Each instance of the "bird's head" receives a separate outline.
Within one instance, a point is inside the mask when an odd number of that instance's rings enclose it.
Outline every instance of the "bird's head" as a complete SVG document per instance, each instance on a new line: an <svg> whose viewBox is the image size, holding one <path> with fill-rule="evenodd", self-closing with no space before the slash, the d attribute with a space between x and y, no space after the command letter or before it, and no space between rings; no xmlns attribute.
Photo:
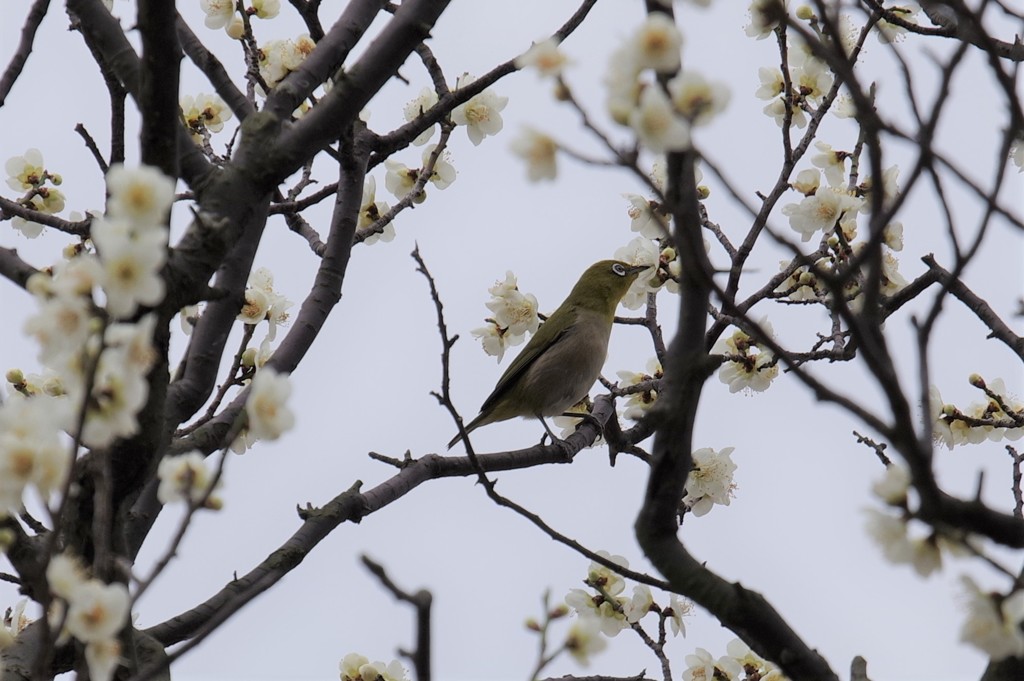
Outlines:
<svg viewBox="0 0 1024 681"><path fill-rule="evenodd" d="M582 275L570 294L569 301L580 307L602 311L612 316L619 303L639 274L650 267L646 265L633 265L617 260L604 260L591 265Z"/></svg>

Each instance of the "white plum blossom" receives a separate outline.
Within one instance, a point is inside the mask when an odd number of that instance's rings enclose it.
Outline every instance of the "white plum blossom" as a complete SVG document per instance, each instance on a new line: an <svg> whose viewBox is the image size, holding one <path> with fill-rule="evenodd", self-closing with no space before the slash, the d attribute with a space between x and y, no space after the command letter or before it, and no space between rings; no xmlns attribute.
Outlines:
<svg viewBox="0 0 1024 681"><path fill-rule="evenodd" d="M908 282L899 271L899 261L892 253L885 251L882 256L881 280L880 293L885 296L893 296L907 286Z"/></svg>
<svg viewBox="0 0 1024 681"><path fill-rule="evenodd" d="M833 77L827 65L823 61L800 49L790 51L791 77L794 89L799 92L803 99L813 104L819 104L832 87Z"/></svg>
<svg viewBox="0 0 1024 681"><path fill-rule="evenodd" d="M650 68L659 73L673 73L680 68L680 52L682 45L682 35L671 17L661 12L653 12L648 14L644 22L637 30L626 44L627 54L633 66L640 70Z"/></svg>
<svg viewBox="0 0 1024 681"><path fill-rule="evenodd" d="M22 507L22 496L26 487L33 486L45 502L52 493L62 489L72 462L70 449L61 436L62 430L72 425L71 412L66 399L44 395L37 395L30 398L6 400L0 407L0 518Z"/></svg>
<svg viewBox="0 0 1024 681"><path fill-rule="evenodd" d="M801 239L806 242L817 232L830 233L839 222L846 232L848 222L855 226L855 217L863 199L852 196L844 191L826 186L820 186L813 195L804 197L799 204L788 204L783 206L782 213L789 217L790 227L801 235Z"/></svg>
<svg viewBox="0 0 1024 681"><path fill-rule="evenodd" d="M119 437L130 437L138 431L137 413L145 404L148 397L148 384L145 379L145 372L125 361L125 354L121 348L108 348L101 354L93 381L92 391L87 400L86 418L81 435L82 442L91 448L107 446ZM83 399L82 391L85 385L69 386L69 392L76 401Z"/></svg>
<svg viewBox="0 0 1024 681"><path fill-rule="evenodd" d="M619 595L624 589L625 583L621 575L616 571L597 561L592 561L589 567L586 582L591 585L600 584L609 595ZM605 550L599 550L596 554L625 569L629 568L629 561L621 555L613 554Z"/></svg>
<svg viewBox="0 0 1024 681"><path fill-rule="evenodd" d="M705 649L697 647L694 654L686 655L684 659L687 666L683 673L683 681L716 681L720 679L727 679L731 681L739 681L743 676L743 669L737 661L728 656L723 656L715 661L710 652Z"/></svg>
<svg viewBox="0 0 1024 681"><path fill-rule="evenodd" d="M411 169L402 163L389 158L383 161L386 169L385 182L385 186L388 191L392 193L396 198L400 199L412 192L419 176L419 169Z"/></svg>
<svg viewBox="0 0 1024 681"><path fill-rule="evenodd" d="M233 116L232 112L220 97L215 94L200 93L196 95L183 95L180 99L180 105L185 123L196 142L202 142L202 131L217 132L223 130L224 122Z"/></svg>
<svg viewBox="0 0 1024 681"><path fill-rule="evenodd" d="M512 152L527 162L527 177L532 182L555 179L557 172L556 160L558 148L557 142L549 136L532 128L524 127L518 137L513 140L510 146Z"/></svg>
<svg viewBox="0 0 1024 681"><path fill-rule="evenodd" d="M30 149L22 156L18 156L8 159L5 165L8 186L15 190L26 194L17 202L25 207L47 215L58 213L65 209L65 198L63 193L54 186L47 186L47 182L58 186L62 181L59 175L48 172L44 167L42 154L36 149ZM19 216L12 216L11 225L25 237L33 239L39 236L45 228L44 224Z"/></svg>
<svg viewBox="0 0 1024 681"><path fill-rule="evenodd" d="M699 517L707 514L715 504L729 506L736 486L733 480L733 474L737 468L730 458L734 447L726 447L717 452L710 448L703 448L694 451L692 457L692 467L685 486L686 493L681 501L694 515Z"/></svg>
<svg viewBox="0 0 1024 681"><path fill-rule="evenodd" d="M763 112L774 119L776 123L780 128L784 126L787 113L787 109L786 100L782 97L778 97L773 100L763 108ZM791 124L799 128L804 128L808 121L806 113L797 105L791 106Z"/></svg>
<svg viewBox="0 0 1024 681"><path fill-rule="evenodd" d="M248 428L259 440L275 440L293 427L295 420L294 413L285 405L291 392L291 386L288 374L281 374L269 367L265 367L257 372L250 385L250 390L245 408L249 419Z"/></svg>
<svg viewBox="0 0 1024 681"><path fill-rule="evenodd" d="M65 626L70 634L80 641L85 643L108 640L116 636L128 621L130 600L127 587L119 583L107 584L95 579L90 579L77 586L68 596L68 608Z"/></svg>
<svg viewBox="0 0 1024 681"><path fill-rule="evenodd" d="M657 203L637 194L622 194L628 200L630 205L627 212L631 220L631 230L648 239L656 239L663 238L668 235L666 218L656 212L659 207Z"/></svg>
<svg viewBox="0 0 1024 681"><path fill-rule="evenodd" d="M877 31L876 35L879 42L884 44L902 41L908 30L901 25L888 21L885 16L881 16L875 27ZM911 2L904 2L899 5L885 7L886 11L891 13L897 18L912 24L917 23L916 15L921 10L917 3Z"/></svg>
<svg viewBox="0 0 1024 681"><path fill-rule="evenodd" d="M497 357L499 363L503 358L504 353L507 347L519 345L525 340L525 336L513 336L508 334L507 330L498 325L494 320L487 320L486 325L472 330L471 334L480 340L484 351L488 355Z"/></svg>
<svg viewBox="0 0 1024 681"><path fill-rule="evenodd" d="M28 318L24 327L26 334L35 337L40 347L39 360L46 365L53 366L60 364L65 358L78 352L83 346L92 333L92 312L90 308L90 300L82 296L65 296L61 295L41 300L37 313ZM49 279L44 273L41 277Z"/></svg>
<svg viewBox="0 0 1024 681"><path fill-rule="evenodd" d="M516 69L522 69L530 67L535 68L541 77L553 77L560 76L565 66L569 63L568 59L559 48L559 41L554 38L549 38L542 41L535 43L523 54L514 61Z"/></svg>
<svg viewBox="0 0 1024 681"><path fill-rule="evenodd" d="M950 450L956 445L981 443L987 441L1016 440L1024 436L1024 427L1014 425L1024 414L1024 402L1009 395L1001 378L988 381L974 374L970 381L977 387L984 387L998 396L1014 416L1005 413L999 403L986 395L985 400L973 402L962 410L951 404L944 404L936 386L930 387L930 411L933 422L933 436L936 443L945 444ZM987 422L983 424L974 425L967 423L963 417Z"/></svg>
<svg viewBox="0 0 1024 681"><path fill-rule="evenodd" d="M821 174L819 170L811 168L802 170L798 173L796 179L789 185L795 190L806 196L810 196L814 195L820 186Z"/></svg>
<svg viewBox="0 0 1024 681"><path fill-rule="evenodd" d="M1008 595L983 592L970 576L962 576L967 616L960 634L961 640L983 651L995 661L1001 660L1008 657L1024 655L1024 590L1017 590Z"/></svg>
<svg viewBox="0 0 1024 681"><path fill-rule="evenodd" d="M375 200L375 194L376 184L373 176L368 176L365 181L363 190L362 201L359 213L357 226L358 230L365 230L373 225L390 210L390 206L385 202ZM395 238L394 221L390 220L379 232L366 235L364 243L369 245L378 241L389 242Z"/></svg>
<svg viewBox="0 0 1024 681"><path fill-rule="evenodd" d="M431 108L438 103L438 96L436 92L430 88L424 87L418 96L406 104L403 109L403 114L404 118L407 122L411 122L417 119L427 110ZM429 127L414 139L412 143L417 146L422 145L429 141L437 125Z"/></svg>
<svg viewBox="0 0 1024 681"><path fill-rule="evenodd" d="M540 322L537 312L538 308L538 302L533 294L524 294L519 291L516 278L512 271L507 271L505 280L498 282L493 286L489 288L492 298L484 304L493 314L493 320L507 334L513 336L523 336L528 333L533 334L538 329Z"/></svg>
<svg viewBox="0 0 1024 681"><path fill-rule="evenodd" d="M214 29L225 28L231 20L235 9L235 4L234 0L200 0L200 7L206 15L204 23L209 28Z"/></svg>
<svg viewBox="0 0 1024 681"><path fill-rule="evenodd" d="M751 19L745 30L747 36L760 40L764 39L771 35L778 25L777 14L784 12L784 0L752 0L749 7L749 11Z"/></svg>
<svg viewBox="0 0 1024 681"><path fill-rule="evenodd" d="M778 365L770 349L761 345L745 332L737 328L730 336L722 336L711 349L713 353L725 355L726 359L719 370L719 379L729 386L730 392L734 393L746 389L761 393L768 388L771 382L778 374ZM773 337L773 330L771 325L765 318L758 323L761 328L769 337Z"/></svg>
<svg viewBox="0 0 1024 681"><path fill-rule="evenodd" d="M134 314L140 305L153 306L164 300L165 284L160 274L167 257L166 247L167 231L164 227L153 228L132 237L131 228L122 222L98 218L93 221L92 234L103 270L102 287L106 296L106 309L115 318L125 318Z"/></svg>
<svg viewBox="0 0 1024 681"><path fill-rule="evenodd" d="M128 168L121 164L115 164L109 170L106 177L107 186L110 196L108 200L108 212L111 216L127 219L138 231L150 226L166 226L168 212L174 199L174 181L162 173L158 168L143 165L136 168Z"/></svg>
<svg viewBox="0 0 1024 681"><path fill-rule="evenodd" d="M260 48L258 65L261 76L268 87L273 87L282 80L292 71L296 70L316 45L308 35L303 34L293 40L289 39L268 41Z"/></svg>
<svg viewBox="0 0 1024 681"><path fill-rule="evenodd" d="M654 603L653 596L649 587L643 584L639 584L634 586L632 598L623 603L623 613L628 623L632 624L638 622L651 611L651 607Z"/></svg>
<svg viewBox="0 0 1024 681"><path fill-rule="evenodd" d="M820 152L811 156L811 163L822 170L829 184L835 187L841 187L844 182L846 169L845 160L851 156L848 152L833 149L830 145L822 141L816 141L815 146Z"/></svg>
<svg viewBox="0 0 1024 681"><path fill-rule="evenodd" d="M629 600L624 597L614 597L610 600L599 594L592 594L581 589L571 589L565 598L565 603L581 618L593 618L604 635L610 637L614 637L621 631L629 625L623 611L624 603Z"/></svg>
<svg viewBox="0 0 1024 681"><path fill-rule="evenodd" d="M622 417L635 420L642 418L658 398L657 390L652 387L641 392L636 392L628 395ZM637 373L626 371L618 371L619 383L619 388L623 389L631 386L661 378L663 374L662 366L656 357L648 360L646 366L646 372Z"/></svg>
<svg viewBox="0 0 1024 681"><path fill-rule="evenodd" d="M895 516L873 509L866 509L867 517L866 528L868 533L879 545L886 559L895 564L910 564L920 576L925 577L940 569L942 565L939 537L934 534L923 536L912 536L909 531L907 520L902 517ZM947 548L951 548L948 542L944 542Z"/></svg>
<svg viewBox="0 0 1024 681"><path fill-rule="evenodd" d="M781 70L773 67L760 67L758 71L759 79L761 84L755 92L755 96L759 99L767 101L773 100L778 97L784 92L785 84Z"/></svg>
<svg viewBox="0 0 1024 681"><path fill-rule="evenodd" d="M825 293L819 286L818 278L810 268L805 265L798 268L775 289L776 293L786 293L788 299L796 301L821 300ZM790 267L792 261L784 260L780 262L780 272Z"/></svg>
<svg viewBox="0 0 1024 681"><path fill-rule="evenodd" d="M62 552L51 557L46 569L46 580L52 594L66 600L70 599L72 593L89 578L81 561L75 556L67 552Z"/></svg>
<svg viewBox="0 0 1024 681"><path fill-rule="evenodd" d="M360 669L365 665L369 664L369 659L362 655L357 653L349 653L340 661L339 665L340 677L341 681L361 681Z"/></svg>
<svg viewBox="0 0 1024 681"><path fill-rule="evenodd" d="M503 121L500 113L507 104L509 98L497 95L491 89L485 89L464 103L454 108L451 114L451 119L454 124L466 126L468 138L475 145L479 145L486 136L496 135L503 128ZM475 82L476 78L468 74L464 74L457 79L456 92Z"/></svg>
<svg viewBox="0 0 1024 681"><path fill-rule="evenodd" d="M652 152L658 153L683 150L690 146L690 136L688 123L676 113L670 100L660 86L655 84L645 87L640 96L638 105L631 111L628 117L629 125L636 134L639 142Z"/></svg>
<svg viewBox="0 0 1024 681"><path fill-rule="evenodd" d="M268 19L276 17L279 13L280 9L280 0L251 0L251 5L254 12L255 16L261 19Z"/></svg>
<svg viewBox="0 0 1024 681"><path fill-rule="evenodd" d="M747 644L738 638L730 641L726 647L727 656L734 660L746 673L748 679L758 679L762 681L785 681L778 668L772 663L765 660L751 650Z"/></svg>
<svg viewBox="0 0 1024 681"><path fill-rule="evenodd" d="M671 594L669 607L670 611L668 620L674 636L686 635L685 627L683 617L692 614L693 608L693 603L688 600L682 599L675 593Z"/></svg>
<svg viewBox="0 0 1024 681"><path fill-rule="evenodd" d="M180 455L163 457L158 467L157 475L160 482L157 494L159 501L164 504L180 501L188 503L199 503L212 487L214 474L207 468L203 455L197 450ZM205 501L207 508L219 508L221 502L211 494Z"/></svg>
<svg viewBox="0 0 1024 681"><path fill-rule="evenodd" d="M612 119L621 125L629 125L629 117L635 107L643 86L638 78L639 71L625 46L612 53L604 80L607 90L606 107Z"/></svg>
<svg viewBox="0 0 1024 681"><path fill-rule="evenodd" d="M427 180L439 189L443 190L450 186L456 179L457 173L447 150L443 150L438 156L434 164L432 173ZM430 144L425 147L422 154L423 168L427 167L431 156L433 155L436 148L436 144Z"/></svg>
<svg viewBox="0 0 1024 681"><path fill-rule="evenodd" d="M910 475L908 470L900 464L892 463L887 465L883 478L873 483L872 490L876 496L889 505L900 506L906 504L910 481Z"/></svg>
<svg viewBox="0 0 1024 681"><path fill-rule="evenodd" d="M884 228L883 236L884 244L894 251L900 251L904 248L903 233L903 224L898 221L893 221Z"/></svg>
<svg viewBox="0 0 1024 681"><path fill-rule="evenodd" d="M730 98L729 90L723 83L709 82L699 74L688 70L679 73L668 84L668 89L675 108L692 126L706 125L719 113L724 110Z"/></svg>
<svg viewBox="0 0 1024 681"><path fill-rule="evenodd" d="M620 303L628 309L634 310L639 309L646 304L648 292L656 290L658 283L651 275L655 273L660 261L660 250L655 242L642 236L637 236L624 246L616 250L614 254L615 259L625 262L631 265L645 265L652 269L642 271L633 282Z"/></svg>
<svg viewBox="0 0 1024 681"><path fill-rule="evenodd" d="M355 681L407 681L407 674L405 669L399 661L395 660L386 664L382 661L369 662L362 664L359 668L357 677L350 677Z"/></svg>
<svg viewBox="0 0 1024 681"><path fill-rule="evenodd" d="M570 653L577 662L583 666L588 666L591 657L607 648L607 642L602 635L602 623L599 617L591 615L580 615L569 628L566 639L563 645Z"/></svg>
<svg viewBox="0 0 1024 681"><path fill-rule="evenodd" d="M33 148L27 150L24 155L10 158L5 162L5 170L8 176L7 183L10 188L19 192L29 191L38 186L44 181L46 174L42 153L37 149Z"/></svg>
<svg viewBox="0 0 1024 681"><path fill-rule="evenodd" d="M85 657L89 672L90 681L111 681L118 666L122 663L121 644L116 638L109 638L89 642L85 648Z"/></svg>

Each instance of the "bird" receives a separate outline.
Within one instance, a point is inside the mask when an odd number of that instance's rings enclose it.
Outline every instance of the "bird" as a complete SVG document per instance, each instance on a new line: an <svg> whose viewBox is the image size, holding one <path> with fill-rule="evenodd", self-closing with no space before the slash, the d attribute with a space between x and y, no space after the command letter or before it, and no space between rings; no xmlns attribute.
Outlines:
<svg viewBox="0 0 1024 681"><path fill-rule="evenodd" d="M584 398L598 377L606 359L608 343L617 306L639 274L651 266L630 264L616 260L602 260L590 266L581 276L565 300L538 329L502 375L490 395L483 401L479 414L463 428L466 434L484 425L517 417L538 418L552 439L557 441L543 417L561 415ZM460 432L448 444L449 449L463 438Z"/></svg>

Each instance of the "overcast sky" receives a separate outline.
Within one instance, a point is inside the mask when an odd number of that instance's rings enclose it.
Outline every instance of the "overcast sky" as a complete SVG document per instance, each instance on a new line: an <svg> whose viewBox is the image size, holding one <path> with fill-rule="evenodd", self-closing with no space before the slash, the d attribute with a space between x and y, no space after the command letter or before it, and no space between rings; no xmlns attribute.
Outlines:
<svg viewBox="0 0 1024 681"><path fill-rule="evenodd" d="M416 243L436 278L451 332L461 334L452 357L453 392L464 417L472 417L514 352L499 366L469 334L486 317L487 288L511 269L547 313L556 308L584 268L632 240L623 193L641 190L629 173L561 160L557 183L530 184L508 144L526 123L596 156L601 152L570 110L552 100L550 83L525 72L500 81L493 90L509 98L503 132L475 148L458 128L450 148L459 179L397 219L395 241L355 248L341 302L293 379L297 427L288 437L229 460L222 513L200 515L166 576L137 604L138 626L149 627L203 600L274 551L298 527L295 506L324 503L359 479L368 490L393 472L367 457L369 450L397 457L441 452L456 428L428 392L439 387L441 349L427 288L408 255ZM796 381L783 376L765 394L735 395L712 377L699 414L696 447L735 447L737 492L733 505L687 521L681 537L693 553L721 575L765 594L792 626L846 678L851 657L863 654L876 681L980 677L984 656L960 643L959 575L969 571L985 586L1005 586L969 560L948 564L940 575L922 581L909 567L888 565L864 531L862 509L874 505L868 487L882 473L876 457L850 434L857 426L833 408L816 404ZM472 479L431 481L357 525L343 525L277 587L257 600L175 667L176 679L336 679L338 660L350 651L386 661L412 643L413 619L358 565L360 553L376 558L407 589L427 588L434 594L435 677L447 679L524 679L534 664L536 641L522 621L540 614L540 595L549 588L555 600L582 584L589 561L548 540L523 519L490 503ZM64 175L68 209L83 211L103 205L102 178L73 128L83 122L106 150L109 144L103 83L60 7L52 7L23 77L0 112L0 161L38 147L48 168ZM729 85L733 98L726 112L696 140L752 202L775 183L780 163L778 128L754 97L758 67L775 64L775 40L755 41L744 36L745 3L719 2L710 12L683 5L684 65ZM573 464L499 474L499 490L587 546L626 556L635 568L648 570L631 531L646 479L646 466L625 457L612 469L603 449L584 451ZM436 25L430 45L452 82L461 72L481 73L553 32L574 10L573 2L455 2ZM931 354L934 379L946 400L964 405L978 397L966 381L970 372L1003 379L1015 395L1024 387L1019 362L952 301ZM940 146L987 180L991 149L1002 121L995 107L984 60L972 49L968 69L953 84L955 103L940 130ZM600 123L626 141L603 112L601 80L611 52L642 19L642 3L603 2L563 47L575 62L567 78ZM974 290L1005 314L1021 291L1021 236L999 225L966 277ZM1009 460L999 443L941 453L941 479L951 492L970 494L979 470L987 470L985 500L1009 510ZM272 269L277 289L298 303L305 296L318 263L304 243L273 217L255 264ZM934 200L923 192L908 202L901 270L908 280L924 271L919 256L933 251L941 264L950 262ZM37 370L35 346L16 332L34 307L28 295L7 285L0 301L9 331L0 336L2 366ZM402 108L429 80L412 59L402 71L412 85L393 82L370 105L370 127L383 132L401 123ZM699 609L687 622L688 636L668 643L677 678L695 646L721 656L732 635ZM782 343L805 350L826 327L817 311L764 306ZM626 631L593 661L590 672L620 676L658 667ZM653 352L638 328L616 328L604 374L641 369ZM538 423L515 420L475 432L477 452L527 447L542 434ZM866 58L885 111L901 113L902 86L873 37ZM2 223L0 241L39 267L54 261L66 239L55 233L30 242ZM707 172L709 216L733 237L744 233L750 221ZM185 0L179 8L194 29L238 75L241 51L222 32L204 28L197 0ZM869 399L876 395L858 364L814 369L850 393ZM908 386L916 376L907 314L888 323ZM766 243L750 262L749 290L774 274L786 252ZM255 24L260 40L294 37L302 30L284 2L280 18ZM142 567L162 552L180 511L165 512L139 560ZM838 148L852 146L857 132L850 123L829 119L819 137ZM22 20L9 7L0 28L0 58L12 52ZM942 55L948 44L912 38L901 45L921 63L922 48ZM186 62L182 94L213 91ZM975 225L979 206L953 191L963 224ZM673 329L675 298L661 293L663 324ZM324 234L332 201L307 216ZM932 93L934 69L922 68L921 93ZM0 607L17 599L14 588L0 583ZM326 1L321 12L328 26L342 3ZM414 168L420 162L418 147L396 157ZM893 148L885 164L906 162L908 149ZM551 676L582 671L568 661L549 670ZM185 205L173 211L177 230L189 219ZM130 18L129 2L115 0L115 13ZM320 181L333 182L331 164L322 163ZM384 198L383 168L377 169L378 197ZM724 253L711 249L712 262L724 264ZM785 218L776 214L772 222L786 233Z"/></svg>

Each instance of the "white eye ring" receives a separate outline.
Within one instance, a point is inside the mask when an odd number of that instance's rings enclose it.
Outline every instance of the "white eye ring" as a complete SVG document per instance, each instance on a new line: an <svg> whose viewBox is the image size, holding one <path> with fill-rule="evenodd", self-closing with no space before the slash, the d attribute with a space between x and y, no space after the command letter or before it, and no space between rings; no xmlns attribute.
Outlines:
<svg viewBox="0 0 1024 681"><path fill-rule="evenodd" d="M619 263L615 263L612 267L612 271L619 276L625 276L626 272L625 268Z"/></svg>

